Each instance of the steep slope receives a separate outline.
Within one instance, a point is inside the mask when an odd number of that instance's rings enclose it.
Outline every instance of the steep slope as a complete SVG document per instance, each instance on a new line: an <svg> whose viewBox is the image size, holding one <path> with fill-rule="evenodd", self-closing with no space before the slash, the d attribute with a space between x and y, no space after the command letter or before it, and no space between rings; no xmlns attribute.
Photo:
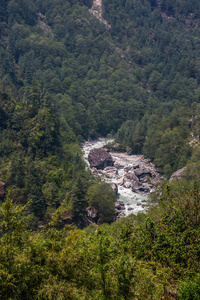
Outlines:
<svg viewBox="0 0 200 300"><path fill-rule="evenodd" d="M122 299L199 299L200 238L200 163L200 146L193 147L189 140L199 141L200 115L200 31L199 26L200 2L196 0L130 0L103 0L103 15L96 1L92 11L98 11L97 16L107 20L102 23L88 10L92 8L92 0L1 0L0 10L0 181L6 183L7 200L1 192L0 219L0 299L73 299L77 300ZM190 168L186 168L184 178L158 188L152 196L152 206L147 215L141 214L122 219L118 222L94 226L87 219L86 210L88 206L101 204L99 222L111 222L114 214L113 192L108 185L97 182L85 168L79 143L85 139L117 132L116 139L124 150L127 145L136 153L141 152L155 161L168 178L173 171L191 162ZM90 223L86 230L78 230L75 224L82 228ZM105 24L110 24L109 31Z"/></svg>
<svg viewBox="0 0 200 300"><path fill-rule="evenodd" d="M194 1L194 6L189 6L187 1L175 1L174 3L163 1L146 1L142 2L130 1L123 2L119 1L110 1L104 0L104 17L111 25L111 35L120 48L124 51L128 52L129 67L136 77L138 84L142 86L148 93L147 100L145 104L145 116L139 121L134 122L134 118L123 125L118 132L117 139L123 149L129 146L137 153L143 152L147 157L153 159L156 164L163 170L167 176L172 172L184 166L187 162L192 150L189 145L190 135L189 120L198 110L197 104L199 96L199 74L198 70L199 54L199 38L198 40L199 30L198 26L199 18L198 13L200 8L198 2Z"/></svg>
<svg viewBox="0 0 200 300"><path fill-rule="evenodd" d="M158 6L155 1L113 1L93 2L89 1L39 0L22 2L17 1L4 1L2 6L1 31L1 47L0 51L1 63L0 83L1 89L1 141L0 145L1 157L1 180L8 183L8 189L21 203L29 200L38 201L38 206L36 214L44 216L47 211L55 211L64 200L80 204L80 214L84 211L86 192L84 166L79 158L79 152L77 144L85 139L118 132L116 138L123 150L128 144L136 154L142 152L154 161L167 176L177 169L183 167L189 160L193 151L188 140L190 136L189 119L198 115L199 87L199 29L196 25L199 21L199 7L196 0L192 9L185 1L175 1L172 8L170 3L161 1ZM90 13L95 11L110 25L109 29ZM195 117L194 138L198 138L199 119ZM82 198L77 190L84 190ZM25 174L21 165L25 166Z"/></svg>

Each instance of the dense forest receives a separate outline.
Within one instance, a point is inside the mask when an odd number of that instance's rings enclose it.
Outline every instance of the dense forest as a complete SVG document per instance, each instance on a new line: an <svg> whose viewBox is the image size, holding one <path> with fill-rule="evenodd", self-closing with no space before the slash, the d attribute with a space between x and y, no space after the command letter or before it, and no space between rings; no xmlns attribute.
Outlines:
<svg viewBox="0 0 200 300"><path fill-rule="evenodd" d="M199 225L200 219L200 164L199 131L200 125L200 3L196 0L103 0L103 17L110 26L106 26L90 13L93 1L89 0L1 0L0 10L0 181L6 183L6 196L1 194L0 219L0 299L186 299L200 299L200 277L199 273L200 255ZM115 196L110 186L95 179L85 165L79 144L85 140L107 135L114 136L120 150L124 151L128 145L135 154L142 154L153 161L165 177L151 197L148 213L129 216L113 223ZM86 227L85 217L88 204L99 208L101 222ZM187 165L185 176L181 181L166 183L172 173Z"/></svg>

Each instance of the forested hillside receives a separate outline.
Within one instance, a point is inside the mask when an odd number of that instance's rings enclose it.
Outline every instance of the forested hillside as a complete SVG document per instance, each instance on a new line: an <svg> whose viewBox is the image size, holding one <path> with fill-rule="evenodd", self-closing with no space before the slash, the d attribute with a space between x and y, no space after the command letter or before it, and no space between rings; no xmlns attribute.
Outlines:
<svg viewBox="0 0 200 300"><path fill-rule="evenodd" d="M163 170L166 176L169 176L171 172L185 165L191 153L190 142L198 138L198 128L199 76L199 3L196 1L191 2L185 1L104 1L105 11L105 17L112 26L111 34L113 38L122 48L126 56L129 66L136 78L137 83L146 91L147 95L144 102L144 110L139 122L133 118L122 126L118 132L117 139L124 147L128 144L136 152L142 152L148 157L154 160L157 165ZM192 129L190 121L192 121Z"/></svg>
<svg viewBox="0 0 200 300"><path fill-rule="evenodd" d="M49 130L49 140L41 151L45 153L53 140L58 138L58 125L59 133L66 143L76 139L80 140L118 132L116 138L121 144L123 148L128 145L137 153L142 152L156 163L167 176L180 167L184 166L187 162L192 150L189 145L190 139L198 138L198 129L192 132L188 124L192 118L194 127L198 122L199 80L199 5L197 1L191 4L187 1L121 1L103 1L103 16L111 26L109 30L89 13L88 8L92 5L91 1L25 1L18 1L5 1L1 7L1 88L9 97L22 100L27 110L31 110L31 117L37 119L36 115L39 110L45 108L57 112L58 116L56 121L54 112L52 122L54 130ZM35 143L44 138L45 133L25 141L28 137L23 139L23 148L29 146L29 151L37 152ZM19 118L22 108L21 101L15 112ZM16 119L17 127L20 132L20 122ZM53 125L57 120L57 127ZM42 124L36 129L39 131Z"/></svg>
<svg viewBox="0 0 200 300"><path fill-rule="evenodd" d="M200 204L199 199L200 69L200 3L196 0L103 0L102 15L108 27L91 14L92 0L1 0L0 10L0 181L6 182L6 197L1 197L0 220L0 299L183 299L200 299L199 282L199 220ZM152 203L159 203L147 213L129 217L109 225L92 225L83 230L76 229L86 227L87 223L85 210L87 206L102 201L107 202L101 212L101 223L113 222L115 196L110 186L95 179L85 167L80 147L82 141L112 134L122 151L129 145L135 154L141 153L154 162L167 180L174 171L188 165L185 179L167 185L163 183L152 197Z"/></svg>

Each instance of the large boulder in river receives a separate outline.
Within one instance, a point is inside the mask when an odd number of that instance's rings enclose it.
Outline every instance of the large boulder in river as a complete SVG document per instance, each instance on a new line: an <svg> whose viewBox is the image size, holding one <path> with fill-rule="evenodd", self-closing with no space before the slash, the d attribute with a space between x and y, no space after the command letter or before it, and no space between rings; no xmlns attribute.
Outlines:
<svg viewBox="0 0 200 300"><path fill-rule="evenodd" d="M140 167L135 169L135 175L140 179L143 177L147 176L148 177L152 177L152 170L149 168L145 166L140 166Z"/></svg>
<svg viewBox="0 0 200 300"><path fill-rule="evenodd" d="M136 192L141 192L141 190L140 189L142 185L138 182L140 181L134 181L133 183L132 181L131 189L132 187L132 191L138 193Z"/></svg>
<svg viewBox="0 0 200 300"><path fill-rule="evenodd" d="M118 176L118 171L116 167L110 166L109 166L105 168L103 172L110 177L116 177L117 174Z"/></svg>
<svg viewBox="0 0 200 300"><path fill-rule="evenodd" d="M95 148L97 149L93 149L89 152L88 159L89 163L91 167L94 167L98 169L103 169L107 167L108 166L113 166L113 162L114 164L112 157L109 152L101 148Z"/></svg>
<svg viewBox="0 0 200 300"><path fill-rule="evenodd" d="M131 171L126 172L124 176L124 179L127 181L135 182L139 182L139 180L137 176L136 176L134 171L133 170L129 170Z"/></svg>

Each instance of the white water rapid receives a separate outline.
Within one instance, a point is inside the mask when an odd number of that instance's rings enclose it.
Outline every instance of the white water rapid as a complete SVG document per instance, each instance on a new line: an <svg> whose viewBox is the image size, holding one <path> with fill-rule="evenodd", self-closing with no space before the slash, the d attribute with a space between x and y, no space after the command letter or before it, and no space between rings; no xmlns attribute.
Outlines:
<svg viewBox="0 0 200 300"><path fill-rule="evenodd" d="M125 209L124 213L126 216L132 213L136 215L139 211L143 211L145 208L145 203L148 197L148 195L144 193L142 194L136 193L132 191L131 187L129 188L123 186L118 184L118 189L119 197L118 199L122 201L125 205ZM114 161L118 171L118 174L111 174L110 177L105 177L104 181L116 183L119 183L121 177L123 179L124 171L124 167L142 163L144 159L142 155L129 155L125 153L117 152L110 152L111 155ZM88 156L90 150L96 148L100 148L113 141L112 139L99 138L98 140L85 142L82 146L82 149L84 154L84 158L89 167Z"/></svg>

